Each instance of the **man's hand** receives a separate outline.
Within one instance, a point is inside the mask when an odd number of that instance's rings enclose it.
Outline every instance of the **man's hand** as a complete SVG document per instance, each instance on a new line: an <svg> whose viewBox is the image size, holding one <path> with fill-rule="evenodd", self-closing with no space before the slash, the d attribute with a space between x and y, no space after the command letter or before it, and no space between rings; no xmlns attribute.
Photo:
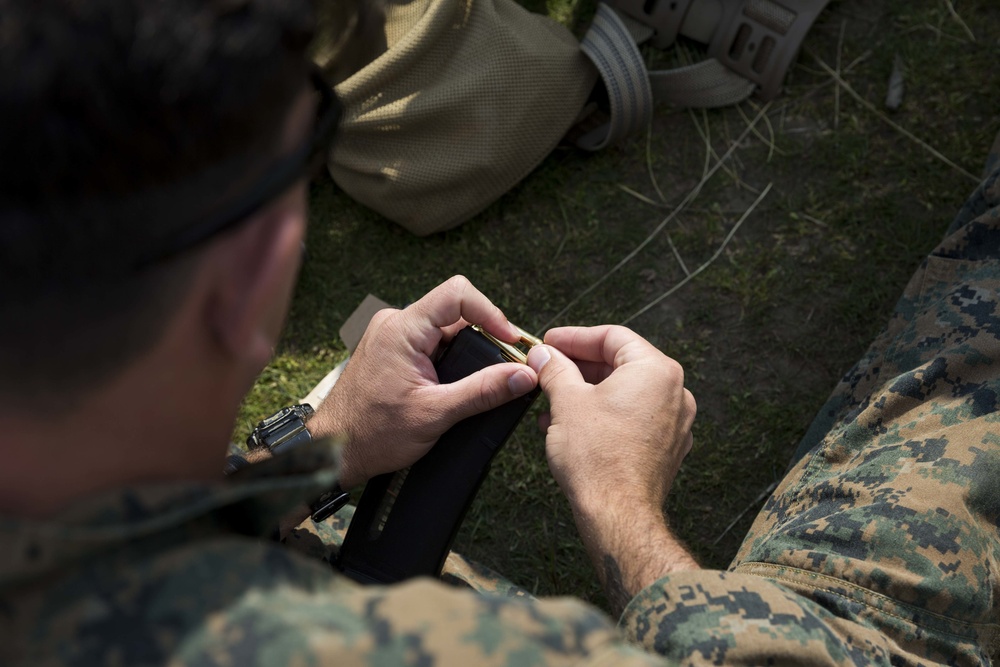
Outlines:
<svg viewBox="0 0 1000 667"><path fill-rule="evenodd" d="M684 388L682 367L632 331L616 325L589 328L569 327L551 330L545 334L545 345L533 347L528 356L529 365L538 372L541 386L550 400L551 413L542 417L540 426L546 431L546 451L551 471L571 503L579 529L614 609L619 612L640 589L673 570L698 568L691 555L669 534L662 512L663 503L684 457L692 447L691 429L697 408L693 396Z"/></svg>
<svg viewBox="0 0 1000 667"><path fill-rule="evenodd" d="M478 324L499 339L513 343L519 337L502 312L461 275L447 281L404 310L385 309L376 314L338 382L308 425L314 437L342 433L348 436L340 485L349 489L378 474L395 471L413 464L431 448L438 438L458 421L501 405L532 390L538 381L532 368L516 363L492 365L458 382L439 385L433 361L441 345L470 323Z"/></svg>

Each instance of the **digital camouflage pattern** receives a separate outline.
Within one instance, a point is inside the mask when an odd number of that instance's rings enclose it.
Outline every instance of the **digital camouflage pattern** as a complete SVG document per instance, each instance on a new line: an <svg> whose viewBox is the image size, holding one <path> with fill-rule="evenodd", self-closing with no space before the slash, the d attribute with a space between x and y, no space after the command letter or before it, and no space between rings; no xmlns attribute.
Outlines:
<svg viewBox="0 0 1000 667"><path fill-rule="evenodd" d="M595 664L649 664L650 656L624 643L609 618L573 599L533 601L498 595L486 596L423 579L392 588L360 586L334 572L322 560L308 558L267 538L278 518L331 486L337 477L331 448L315 447L255 464L216 484L185 484L127 490L94 499L47 523L0 518L0 656L1 665L281 665L478 664L489 665L574 664L587 657Z"/></svg>
<svg viewBox="0 0 1000 667"><path fill-rule="evenodd" d="M621 620L626 632L643 645L684 660L760 664L773 660L817 664L988 664L1000 651L1000 304L1000 171L994 156L993 171L963 207L944 240L913 276L889 323L857 365L844 377L804 438L791 469L761 511L727 573L686 573L666 578L634 599Z"/></svg>
<svg viewBox="0 0 1000 667"><path fill-rule="evenodd" d="M800 448L802 455L760 513L730 569L767 577L813 599L828 610L884 635L894 648L917 659L958 664L983 664L1000 649L1000 412L1000 170L995 170L966 203L945 238L912 278L885 330L832 394Z"/></svg>
<svg viewBox="0 0 1000 667"><path fill-rule="evenodd" d="M983 664L997 656L1000 639L1000 415L1000 172L994 172L964 207L948 235L911 281L888 327L833 394L807 435L789 473L759 515L728 572L690 571L664 577L634 597L616 627L605 615L571 598L535 600L519 588L453 555L447 578L479 592L424 579L389 587L362 587L337 574L329 564L349 519L349 510L318 526L307 519L281 545L268 539L279 518L330 487L337 475L333 448L319 445L250 466L219 482L130 488L80 503L49 522L0 518L0 665L483 665L810 664L850 665Z"/></svg>

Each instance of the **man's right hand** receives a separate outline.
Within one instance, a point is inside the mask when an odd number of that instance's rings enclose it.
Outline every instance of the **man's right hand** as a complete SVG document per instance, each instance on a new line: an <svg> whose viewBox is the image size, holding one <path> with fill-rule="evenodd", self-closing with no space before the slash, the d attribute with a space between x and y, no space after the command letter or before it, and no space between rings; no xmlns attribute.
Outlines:
<svg viewBox="0 0 1000 667"><path fill-rule="evenodd" d="M684 388L682 367L635 333L621 326L555 328L546 333L543 346L535 346L528 355L529 365L538 372L540 385L549 398L552 412L542 417L540 426L546 431L546 451L551 471L573 507L577 525L614 608L619 612L636 592L671 571L698 568L693 558L669 533L662 512L663 503L684 457L692 447L691 428L697 411L694 397Z"/></svg>
<svg viewBox="0 0 1000 667"><path fill-rule="evenodd" d="M606 502L607 498L620 498L628 503L661 507L679 466L692 445L691 429L696 411L694 397L684 388L682 367L629 329L611 325L590 328L572 327L553 329L545 334L545 345L531 350L528 363L539 373L540 383L551 403L551 414L544 419L547 455L552 473L572 502L586 504Z"/></svg>

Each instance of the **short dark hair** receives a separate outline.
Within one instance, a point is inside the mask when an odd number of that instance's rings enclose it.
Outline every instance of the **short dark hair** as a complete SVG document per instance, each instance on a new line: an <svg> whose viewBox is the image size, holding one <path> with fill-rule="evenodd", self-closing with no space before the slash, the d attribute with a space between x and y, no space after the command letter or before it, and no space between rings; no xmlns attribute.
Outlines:
<svg viewBox="0 0 1000 667"><path fill-rule="evenodd" d="M0 0L0 323L0 401L29 407L48 397L64 401L74 393L104 381L154 342L187 287L191 259L184 257L134 272L135 254L208 210L223 189L247 182L275 156L277 142L294 99L304 90L308 73L307 50L315 21L309 0Z"/></svg>

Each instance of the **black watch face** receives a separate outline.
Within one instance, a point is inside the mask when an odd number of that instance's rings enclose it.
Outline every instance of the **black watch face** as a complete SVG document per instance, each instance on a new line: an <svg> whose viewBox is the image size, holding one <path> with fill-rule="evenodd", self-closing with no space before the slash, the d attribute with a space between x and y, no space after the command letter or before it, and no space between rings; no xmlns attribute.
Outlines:
<svg viewBox="0 0 1000 667"><path fill-rule="evenodd" d="M273 453L279 453L304 442L311 442L311 436L305 426L305 422L314 412L311 406L307 404L285 407L259 423L247 440L247 444L249 448L266 447Z"/></svg>

